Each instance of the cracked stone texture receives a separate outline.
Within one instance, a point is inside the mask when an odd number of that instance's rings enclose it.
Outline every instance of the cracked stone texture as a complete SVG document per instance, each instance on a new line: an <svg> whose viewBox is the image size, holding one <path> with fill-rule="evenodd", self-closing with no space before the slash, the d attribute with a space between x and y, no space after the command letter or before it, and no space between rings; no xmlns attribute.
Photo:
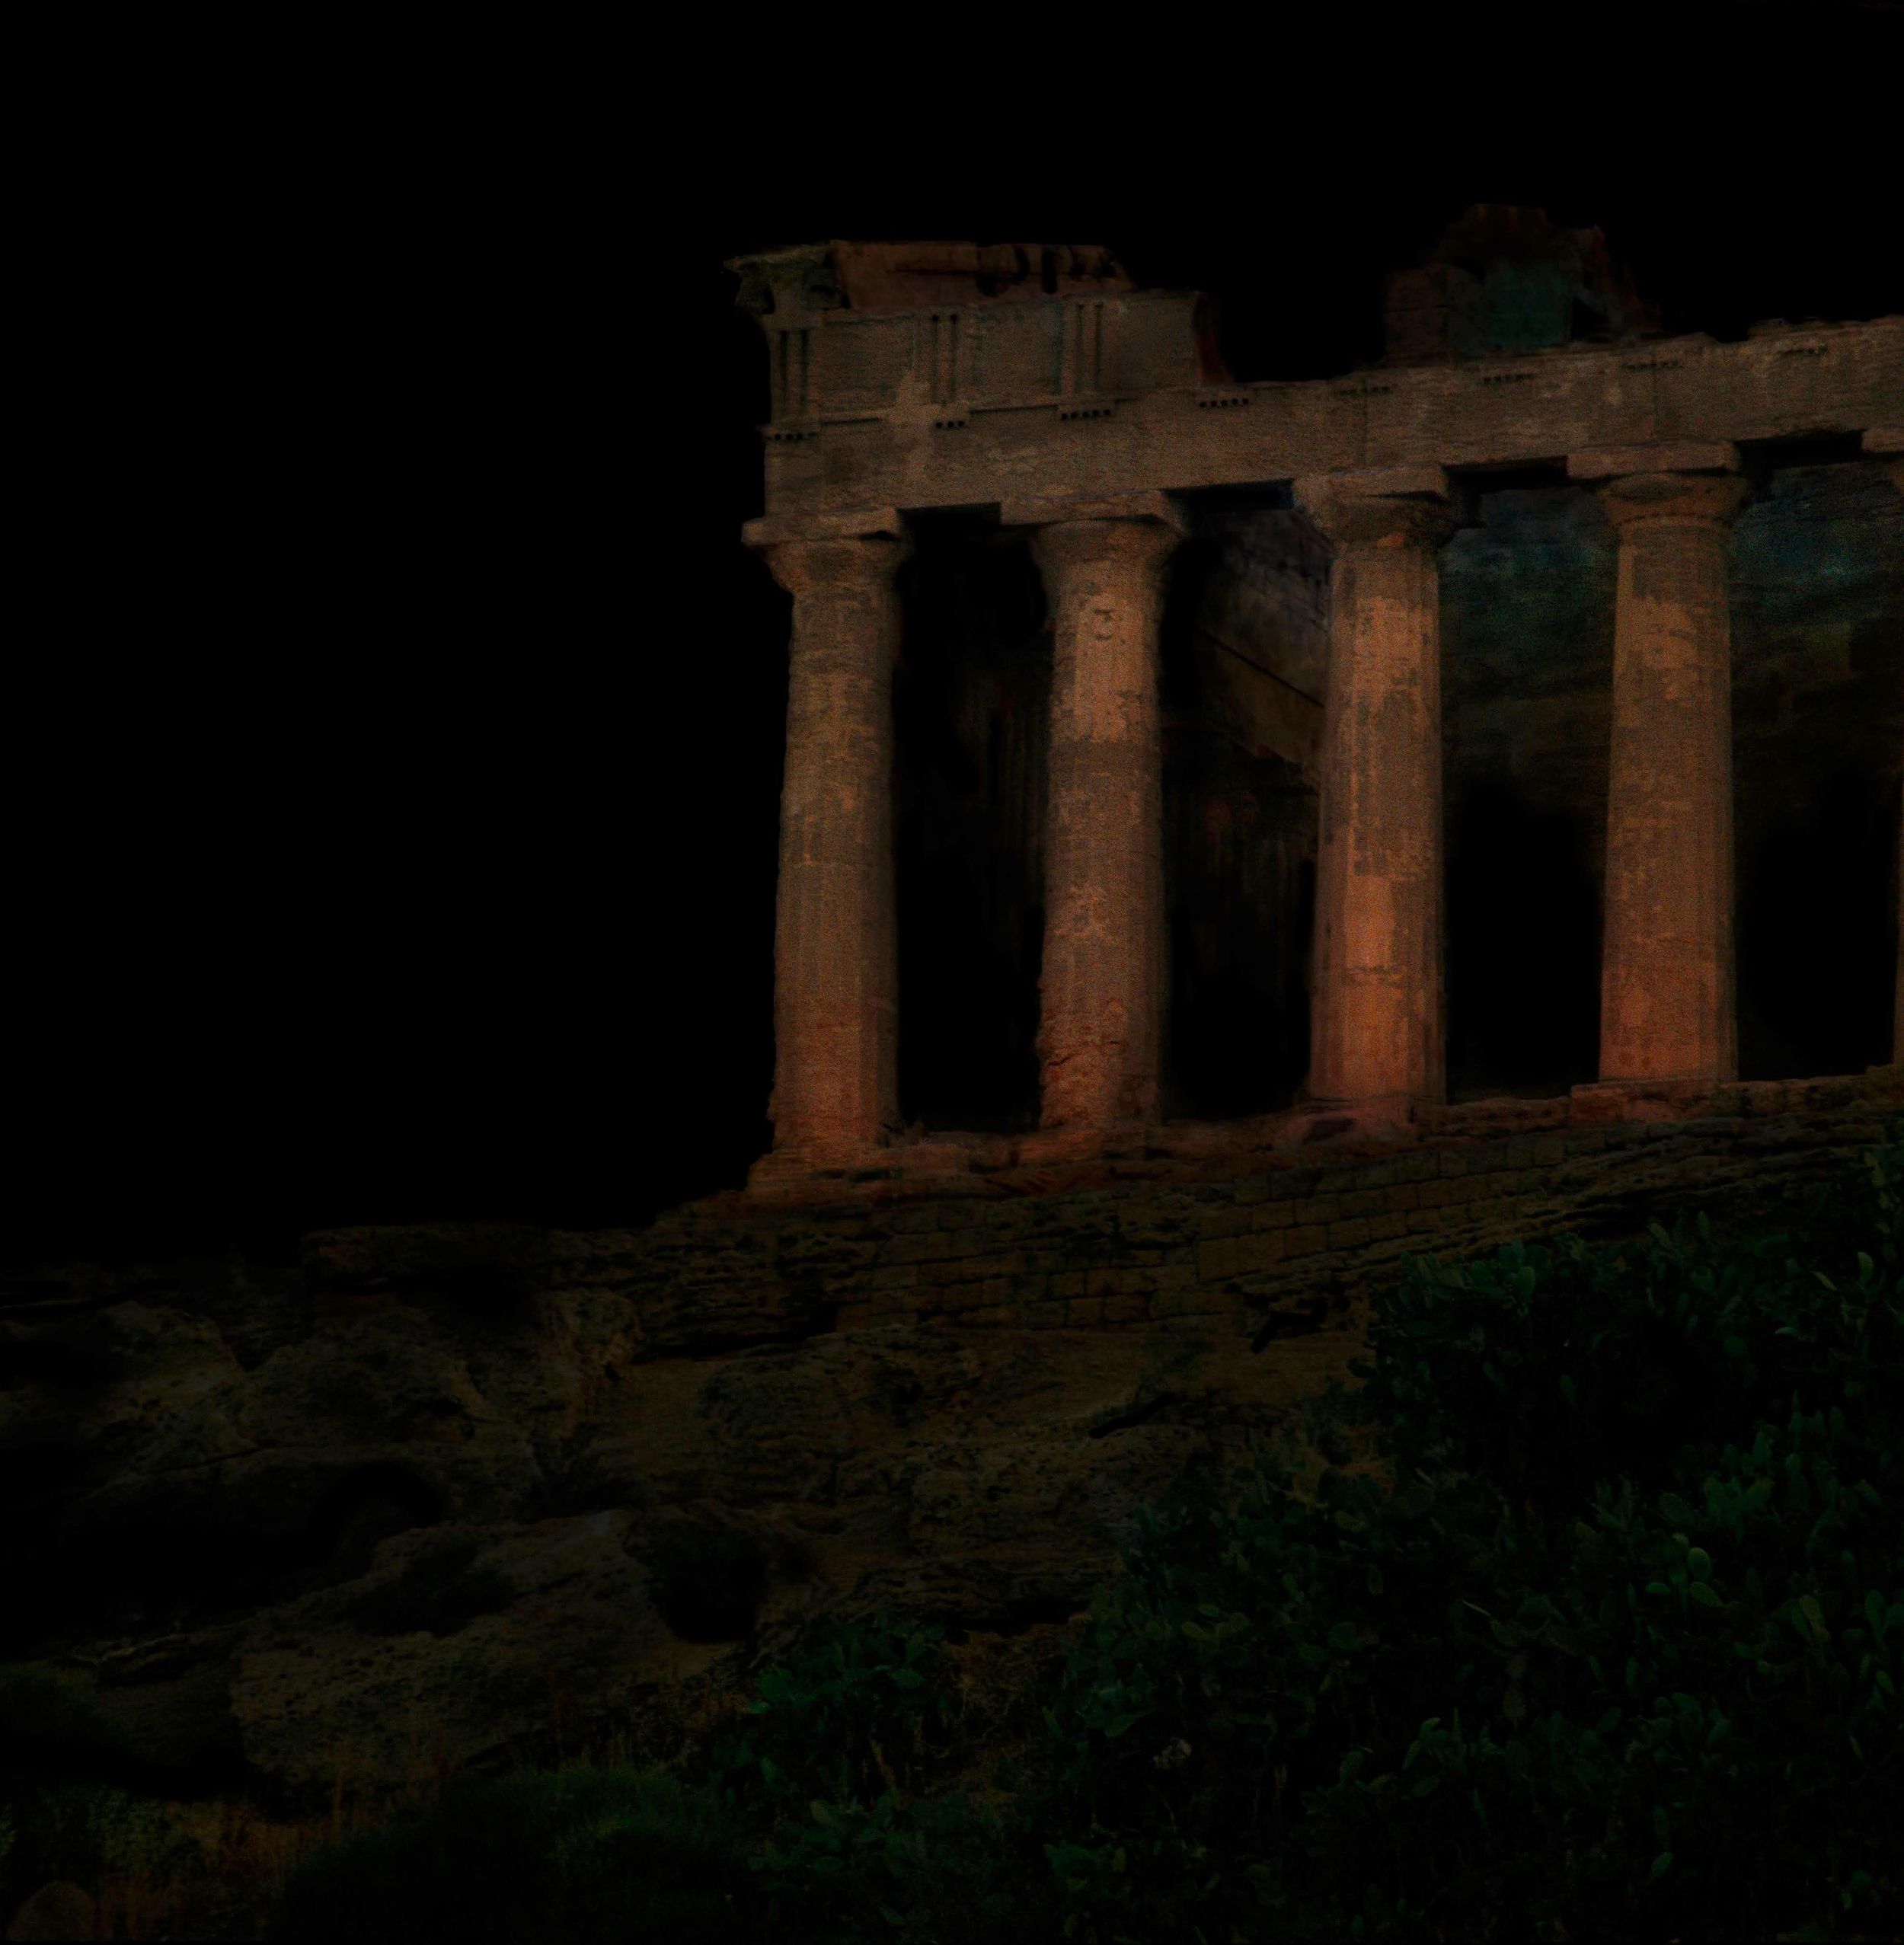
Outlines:
<svg viewBox="0 0 1904 1945"><path fill-rule="evenodd" d="M321 1809L336 1782L395 1791L441 1755L460 1767L509 1761L563 1714L577 1736L634 1721L662 1691L707 1677L721 1689L816 1606L894 1606L953 1622L1014 1628L1082 1608L1138 1504L1168 1490L1207 1437L1193 1423L1153 1420L1091 1437L1193 1348L1088 1331L963 1336L912 1323L832 1333L775 1267L772 1287L662 1271L640 1236L542 1237L538 1263L472 1295L471 1252L519 1250L522 1234L478 1228L356 1232L314 1239L301 1273L246 1272L260 1310L308 1322L249 1372L202 1308L225 1266L184 1266L123 1279L142 1295L121 1302L111 1275L44 1270L11 1281L0 1302L0 1460L21 1523L0 1709L11 1740L84 1751L107 1776L243 1790L284 1809ZM1286 1398L1319 1382L1315 1344L1175 1385L1190 1420L1203 1391L1268 1423ZM816 1238L784 1252L797 1288L818 1262L851 1259ZM50 1686L65 1699L50 1729L43 1699Z"/></svg>

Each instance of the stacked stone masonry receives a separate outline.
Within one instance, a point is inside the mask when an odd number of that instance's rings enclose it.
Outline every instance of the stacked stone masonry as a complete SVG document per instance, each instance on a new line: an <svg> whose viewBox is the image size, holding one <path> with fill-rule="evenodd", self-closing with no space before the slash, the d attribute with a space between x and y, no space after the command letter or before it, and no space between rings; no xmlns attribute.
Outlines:
<svg viewBox="0 0 1904 1945"><path fill-rule="evenodd" d="M1014 1143L1000 1141L963 1180L907 1177L901 1166L836 1171L824 1181L719 1196L665 1215L641 1237L632 1277L647 1355L913 1321L965 1329L1179 1329L1273 1337L1320 1329L1410 1254L1460 1258L1566 1231L1605 1238L1641 1234L1650 1222L1705 1209L1718 1221L1767 1211L1856 1161L1858 1149L1904 1123L1904 1074L1883 1068L1854 1080L1749 1084L1694 1094L1661 1088L1627 1104L1644 1119L1587 1120L1583 1102L1475 1103L1405 1134L1280 1154L1267 1146L1271 1129L1238 1125L1132 1143L1124 1153L1065 1164L1022 1166Z"/></svg>

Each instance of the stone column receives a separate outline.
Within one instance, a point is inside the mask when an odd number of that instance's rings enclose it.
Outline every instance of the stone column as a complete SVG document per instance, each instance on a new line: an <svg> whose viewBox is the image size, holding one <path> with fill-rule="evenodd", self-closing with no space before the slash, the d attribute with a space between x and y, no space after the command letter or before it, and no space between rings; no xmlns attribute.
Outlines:
<svg viewBox="0 0 1904 1945"><path fill-rule="evenodd" d="M1457 525L1446 474L1438 467L1362 470L1297 480L1295 500L1332 543L1331 644L1321 768L1316 925L1308 1099L1318 1103L1351 1103L1371 1117L1402 1118L1410 1104L1446 1100L1442 764L1438 551Z"/></svg>
<svg viewBox="0 0 1904 1945"><path fill-rule="evenodd" d="M1003 523L1034 526L1030 550L1043 578L1055 623L1045 861L1046 915L1040 992L1040 1125L1046 1129L1097 1129L1158 1120L1159 1065L1165 976L1158 634L1168 557L1187 529L1180 512L1164 493L1146 493L1086 500L1007 502Z"/></svg>
<svg viewBox="0 0 1904 1945"><path fill-rule="evenodd" d="M1904 1065L1904 826L1900 829L1899 871L1899 934L1894 999L1894 1030L1892 1059L1894 1064ZM1889 449L1892 454L1887 468L1891 481L1901 496L1904 494L1904 432L1893 431L1890 436L1893 442Z"/></svg>
<svg viewBox="0 0 1904 1945"><path fill-rule="evenodd" d="M1611 757L1606 845L1599 1076L1602 1084L1663 1079L1720 1083L1737 1079L1733 784L1727 559L1732 522L1747 494L1735 447L1723 444L1685 443L1597 449L1569 456L1569 477L1592 483L1618 535Z"/></svg>
<svg viewBox="0 0 1904 1945"><path fill-rule="evenodd" d="M893 880L892 672L898 644L899 608L893 575L910 548L896 513L756 519L744 532L794 599L784 776L781 800L775 960L775 1073L769 1107L776 1159L800 1163L848 1161L883 1144L898 1125L896 940Z"/></svg>
<svg viewBox="0 0 1904 1945"><path fill-rule="evenodd" d="M1901 830L1899 864L1899 895L1898 949L1895 985L1893 1041L1891 1057L1893 1063L1904 1066L1904 830ZM1904 494L1904 426L1867 429L1861 442L1865 452L1882 456L1892 484L1900 494Z"/></svg>

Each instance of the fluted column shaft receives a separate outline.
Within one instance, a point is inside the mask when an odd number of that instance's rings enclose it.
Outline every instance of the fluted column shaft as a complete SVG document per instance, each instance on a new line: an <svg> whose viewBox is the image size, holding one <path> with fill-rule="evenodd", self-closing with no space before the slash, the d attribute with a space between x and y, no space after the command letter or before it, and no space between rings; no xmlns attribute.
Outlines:
<svg viewBox="0 0 1904 1945"><path fill-rule="evenodd" d="M1158 637L1167 564L1182 529L1162 495L1143 496L1160 509L1154 516L1048 518L1037 523L1030 544L1053 612L1053 656L1045 851L1046 914L1040 995L1040 1126L1049 1129L1156 1122L1159 1116L1159 1063L1165 976Z"/></svg>
<svg viewBox="0 0 1904 1945"><path fill-rule="evenodd" d="M1901 827L1898 864L1899 896L1897 961L1895 980L1893 1037L1891 1056L1892 1062L1904 1065L1904 827ZM1894 488L1904 495L1904 455L1899 452L1904 444L1904 431L1893 426L1876 436L1867 431L1864 442L1866 450L1886 455L1886 469Z"/></svg>
<svg viewBox="0 0 1904 1945"><path fill-rule="evenodd" d="M821 1158L851 1155L881 1143L897 1125L897 960L893 874L892 673L898 644L899 608L893 576L909 547L897 532L781 541L759 548L777 580L794 596L789 691L781 807L775 957L775 1071L769 1107L775 1149Z"/></svg>
<svg viewBox="0 0 1904 1945"><path fill-rule="evenodd" d="M1296 481L1295 500L1334 545L1329 673L1324 707L1309 1095L1314 1100L1393 1106L1446 1099L1442 745L1438 550L1456 524L1444 476L1434 468L1320 476Z"/></svg>
<svg viewBox="0 0 1904 1945"><path fill-rule="evenodd" d="M1600 1080L1736 1080L1735 905L1728 560L1731 525L1748 492L1745 481L1716 466L1711 471L1631 471L1607 474L1596 487L1618 539L1602 959ZM1728 448L1705 456L1736 466Z"/></svg>

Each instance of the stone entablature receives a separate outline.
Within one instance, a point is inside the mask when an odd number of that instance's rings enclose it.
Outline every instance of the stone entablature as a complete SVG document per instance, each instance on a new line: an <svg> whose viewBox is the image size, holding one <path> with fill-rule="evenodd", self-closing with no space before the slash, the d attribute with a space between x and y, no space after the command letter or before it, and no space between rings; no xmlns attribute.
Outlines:
<svg viewBox="0 0 1904 1945"><path fill-rule="evenodd" d="M814 394L765 426L767 514L896 504L911 509L991 504L1006 497L1242 486L1353 468L1430 464L1480 470L1554 463L1582 449L1672 441L1765 442L1895 425L1904 408L1904 317L1797 328L1725 344L1701 334L1607 346L1569 345L1460 364L1382 369L1331 380L1236 384L1200 380L1193 296L1143 293L1101 301L1107 343L1121 347L1088 372L1063 347L1061 302L1038 324L1017 322L1025 307L977 306L965 342L986 343L985 362L947 366L932 332L960 325L887 316L816 333ZM841 327L856 314L829 312Z"/></svg>

